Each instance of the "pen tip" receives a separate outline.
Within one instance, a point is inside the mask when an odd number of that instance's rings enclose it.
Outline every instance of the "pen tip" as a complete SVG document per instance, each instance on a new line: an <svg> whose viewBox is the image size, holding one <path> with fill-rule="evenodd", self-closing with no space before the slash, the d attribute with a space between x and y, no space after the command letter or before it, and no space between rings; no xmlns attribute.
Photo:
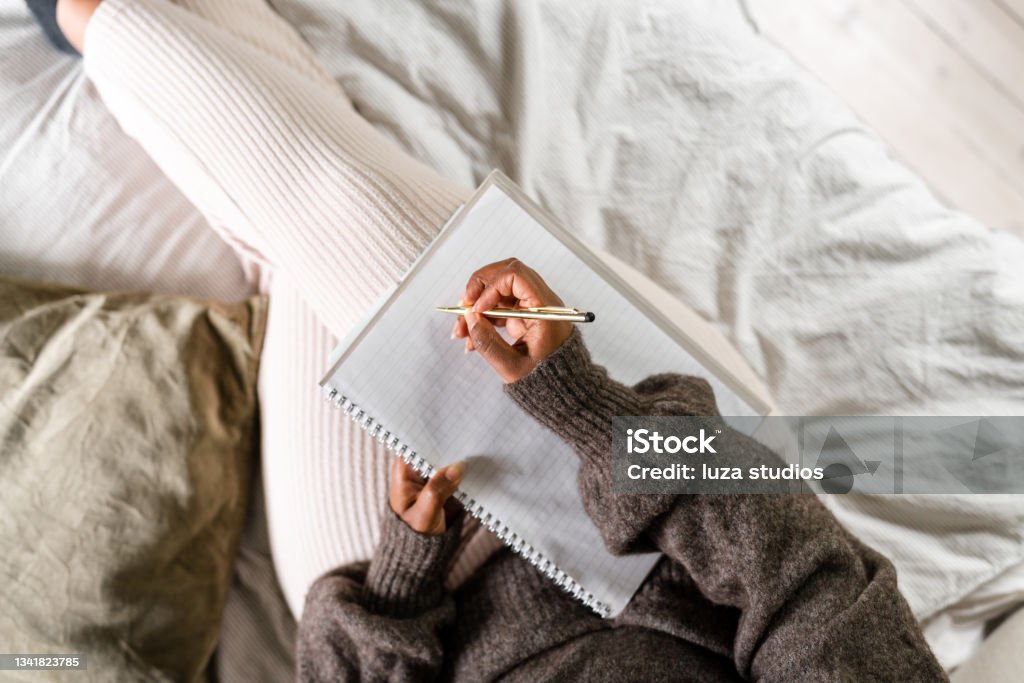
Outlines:
<svg viewBox="0 0 1024 683"><path fill-rule="evenodd" d="M585 322L589 323L594 321L596 317L594 313L592 312L588 312L585 317Z"/></svg>

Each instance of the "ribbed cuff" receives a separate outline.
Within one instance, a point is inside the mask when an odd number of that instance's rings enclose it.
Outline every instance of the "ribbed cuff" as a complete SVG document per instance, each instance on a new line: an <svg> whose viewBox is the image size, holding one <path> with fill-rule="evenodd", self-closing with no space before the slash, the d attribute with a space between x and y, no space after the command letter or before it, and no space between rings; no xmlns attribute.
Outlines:
<svg viewBox="0 0 1024 683"><path fill-rule="evenodd" d="M526 377L505 386L506 393L530 415L553 431L564 440L576 447L597 441L611 441L611 422L613 417L643 414L643 408L632 390L610 379L603 367L593 363L578 330L574 330L571 336L561 347L535 367ZM586 453L580 452L581 457L586 457Z"/></svg>
<svg viewBox="0 0 1024 683"><path fill-rule="evenodd" d="M446 571L459 542L461 523L461 516L441 535L425 535L414 531L388 508L382 521L381 538L368 571L364 588L364 604L371 611L392 616L405 616L414 615L435 606L443 595L443 584Z"/></svg>

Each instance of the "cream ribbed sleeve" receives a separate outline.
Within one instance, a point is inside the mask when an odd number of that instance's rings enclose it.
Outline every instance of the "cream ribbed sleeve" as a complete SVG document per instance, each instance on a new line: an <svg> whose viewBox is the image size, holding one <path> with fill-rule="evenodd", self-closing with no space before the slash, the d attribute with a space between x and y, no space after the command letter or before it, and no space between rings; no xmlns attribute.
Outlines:
<svg viewBox="0 0 1024 683"><path fill-rule="evenodd" d="M371 558L385 507L389 454L320 398L316 385L333 344L407 268L468 193L406 155L356 114L343 91L320 66L300 36L261 0L105 0L91 19L85 36L85 68L112 113L247 262L259 264L261 281L272 297L261 371L262 463L270 539L277 576L294 615L299 616L308 587L319 575L340 565ZM463 577L494 547L483 534L461 552L454 577Z"/></svg>
<svg viewBox="0 0 1024 683"><path fill-rule="evenodd" d="M87 27L84 55L87 72L116 118L229 240L254 258L288 272L322 322L336 335L344 334L366 308L402 274L467 194L401 151L355 113L343 92L320 68L293 31L267 31L269 22L284 22L261 3L197 3L193 11L163 0L104 0ZM227 23L239 17L245 18L237 26Z"/></svg>

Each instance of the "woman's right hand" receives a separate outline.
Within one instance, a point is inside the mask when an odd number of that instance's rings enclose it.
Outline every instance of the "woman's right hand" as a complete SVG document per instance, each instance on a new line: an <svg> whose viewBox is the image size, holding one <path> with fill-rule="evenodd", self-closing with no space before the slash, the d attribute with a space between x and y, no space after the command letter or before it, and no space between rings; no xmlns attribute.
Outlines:
<svg viewBox="0 0 1024 683"><path fill-rule="evenodd" d="M543 360L561 346L572 334L573 324L568 322L535 320L514 318L490 320L480 312L496 307L513 308L562 307L562 301L536 272L514 257L487 265L474 272L466 286L461 304L474 307L456 322L452 336L466 339L466 351L476 350L508 384L526 376ZM496 325L505 327L514 342L510 345L496 329Z"/></svg>

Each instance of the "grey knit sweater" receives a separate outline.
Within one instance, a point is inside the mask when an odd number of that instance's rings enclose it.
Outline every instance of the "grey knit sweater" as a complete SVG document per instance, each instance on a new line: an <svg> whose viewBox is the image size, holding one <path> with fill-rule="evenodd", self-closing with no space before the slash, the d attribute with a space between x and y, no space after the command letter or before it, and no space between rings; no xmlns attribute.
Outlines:
<svg viewBox="0 0 1024 683"><path fill-rule="evenodd" d="M530 374L505 391L529 413L573 446L581 462L579 485L586 508L612 553L659 549L664 556L621 615L604 621L561 591L511 551L501 551L454 595L443 590L443 579L457 542L458 524L440 536L419 536L388 510L383 522L382 539L371 562L342 567L321 577L310 589L299 630L298 676L301 681L380 680L483 680L804 681L946 681L897 587L892 563L851 536L813 495L618 495L611 490L611 417L618 415L714 415L717 411L709 385L701 379L676 375L656 375L630 388L611 380L602 367L593 364L577 333ZM757 459L760 446L750 440L744 444Z"/></svg>

